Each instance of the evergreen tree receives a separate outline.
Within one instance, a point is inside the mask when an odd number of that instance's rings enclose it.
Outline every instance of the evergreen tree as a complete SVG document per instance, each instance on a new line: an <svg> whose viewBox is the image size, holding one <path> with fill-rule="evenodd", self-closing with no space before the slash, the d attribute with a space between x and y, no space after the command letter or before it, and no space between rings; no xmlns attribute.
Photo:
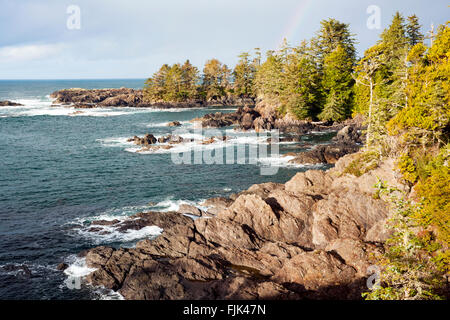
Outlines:
<svg viewBox="0 0 450 320"><path fill-rule="evenodd" d="M287 55L285 63L283 67L282 79L282 84L283 90L280 96L280 100L285 111L292 115L298 119L312 119L317 115L320 102L320 76L310 49L304 41L300 46L289 51L293 52Z"/></svg>
<svg viewBox="0 0 450 320"><path fill-rule="evenodd" d="M166 92L166 84L167 76L169 72L170 68L167 64L164 64L151 78L147 79L143 92L144 94L144 98L146 101L151 103L163 101L163 98Z"/></svg>
<svg viewBox="0 0 450 320"><path fill-rule="evenodd" d="M377 73L378 80L381 84L375 90L380 102L380 108L375 110L379 115L380 123L378 128L382 131L385 127L385 122L391 118L400 110L407 105L407 99L405 89L407 85L408 75L408 66L407 57L410 46L406 34L406 29L404 23L404 19L398 11L394 16L391 25L382 33L380 43L383 48L382 61L383 59L383 67Z"/></svg>
<svg viewBox="0 0 450 320"><path fill-rule="evenodd" d="M353 61L341 45L339 45L335 50L325 57L322 84L322 89L326 98L326 99L323 111L319 114L319 119L323 120L342 121L348 116L352 106L353 94L353 87L354 81L352 77L353 67Z"/></svg>
<svg viewBox="0 0 450 320"><path fill-rule="evenodd" d="M385 193L389 194L388 202L392 204L389 226L394 232L384 245L385 251L379 262L383 267L380 277L381 285L363 295L368 299L398 300L438 299L448 297L448 284L445 277L450 271L450 226L449 222L450 198L449 170L450 156L449 132L450 124L450 65L449 61L450 43L450 29L448 25L440 27L433 45L428 49L423 42L417 43L408 54L409 66L406 93L409 103L397 113L387 124L388 132L396 141L392 156L397 157L396 164L405 182L415 189L408 196L399 190L380 185L381 197Z"/></svg>
<svg viewBox="0 0 450 320"><path fill-rule="evenodd" d="M375 90L380 85L384 84L385 80L377 76L377 73L384 68L383 56L384 46L380 43L366 50L363 58L358 63L355 70L356 74L356 99L357 103L356 103L358 112L368 115L368 127L366 137L366 147L369 147L372 143L374 139L373 128L373 117L375 106L380 106L379 99Z"/></svg>
<svg viewBox="0 0 450 320"><path fill-rule="evenodd" d="M253 83L256 71L254 63L250 61L250 54L244 51L239 57L240 59L235 68L233 72L234 80L234 94L241 97L248 97L253 95Z"/></svg>
<svg viewBox="0 0 450 320"><path fill-rule="evenodd" d="M181 68L181 91L182 91L181 95L186 99L193 99L197 98L198 92L199 72L197 68L191 64L189 60L186 61Z"/></svg>
<svg viewBox="0 0 450 320"><path fill-rule="evenodd" d="M326 56L332 52L340 45L347 54L350 59L355 60L356 56L355 42L354 35L350 33L349 25L338 21L334 19L330 19L326 20L322 20L320 29L317 33L316 37L312 39L312 46L314 54L316 57L319 65L322 66Z"/></svg>
<svg viewBox="0 0 450 320"><path fill-rule="evenodd" d="M217 59L211 59L206 62L203 71L203 82L202 86L207 100L214 100L219 99L225 96L227 92L230 88L230 82L231 72L227 66L223 64Z"/></svg>
<svg viewBox="0 0 450 320"><path fill-rule="evenodd" d="M167 102L183 102L197 98L197 94L198 70L187 61L186 61L184 65L176 64L170 66L166 64L161 67L159 71L146 81L143 92L145 100L150 103Z"/></svg>
<svg viewBox="0 0 450 320"><path fill-rule="evenodd" d="M420 42L422 42L424 38L424 35L420 32L421 26L420 26L418 17L415 15L411 15L413 16L409 16L407 20L408 20L406 28L407 37L409 42L410 46L413 46Z"/></svg>
<svg viewBox="0 0 450 320"><path fill-rule="evenodd" d="M405 89L408 81L408 66L407 57L409 46L408 40L406 34L403 17L397 12L394 16L391 25L382 32L381 38L375 46L366 51L364 58L360 61L357 69L358 77L357 79L358 85L356 89L357 93L357 108L368 113L367 147L376 147L380 153L386 153L388 147L385 140L386 136L386 123L400 110L407 105L407 98Z"/></svg>
<svg viewBox="0 0 450 320"><path fill-rule="evenodd" d="M284 89L283 84L283 64L281 59L276 52L272 51L268 51L266 61L259 67L257 72L255 76L255 82L254 89L256 94L267 102L277 104L279 103L279 98Z"/></svg>

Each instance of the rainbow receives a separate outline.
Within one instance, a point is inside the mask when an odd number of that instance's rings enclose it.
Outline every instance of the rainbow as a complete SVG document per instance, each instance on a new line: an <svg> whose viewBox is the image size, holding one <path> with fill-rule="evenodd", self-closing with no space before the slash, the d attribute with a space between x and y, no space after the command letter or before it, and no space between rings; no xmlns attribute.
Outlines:
<svg viewBox="0 0 450 320"><path fill-rule="evenodd" d="M275 47L279 49L285 37L289 42L293 39L298 29L300 24L308 10L308 9L313 2L313 0L299 0L299 3L296 8L293 15L288 21L280 38L275 46Z"/></svg>

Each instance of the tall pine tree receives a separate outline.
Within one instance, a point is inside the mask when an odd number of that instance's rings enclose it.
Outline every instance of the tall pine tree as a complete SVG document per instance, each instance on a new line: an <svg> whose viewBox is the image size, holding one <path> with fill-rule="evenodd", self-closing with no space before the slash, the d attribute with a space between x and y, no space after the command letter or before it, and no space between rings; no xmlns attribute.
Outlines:
<svg viewBox="0 0 450 320"><path fill-rule="evenodd" d="M352 59L340 44L336 49L325 57L323 70L322 88L326 98L323 110L319 115L319 119L323 120L340 121L344 120L349 114L352 107L353 93L353 87L354 81L352 77L353 65Z"/></svg>
<svg viewBox="0 0 450 320"><path fill-rule="evenodd" d="M406 27L406 31L409 44L412 46L416 45L418 43L423 41L424 37L420 30L421 28L418 17L416 15L413 15L409 16L407 20L408 20Z"/></svg>

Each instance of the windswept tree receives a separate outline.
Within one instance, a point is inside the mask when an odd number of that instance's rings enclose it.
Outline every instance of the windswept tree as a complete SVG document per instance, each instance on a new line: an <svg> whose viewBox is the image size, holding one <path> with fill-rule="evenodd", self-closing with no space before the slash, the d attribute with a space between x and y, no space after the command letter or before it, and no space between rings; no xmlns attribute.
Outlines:
<svg viewBox="0 0 450 320"><path fill-rule="evenodd" d="M181 94L186 100L193 99L197 98L198 94L198 90L200 78L198 69L191 64L189 60L185 60L187 61L181 66Z"/></svg>
<svg viewBox="0 0 450 320"><path fill-rule="evenodd" d="M404 19L398 11L394 16L392 22L382 33L380 39L376 45L366 51L365 55L358 65L357 70L358 77L357 78L358 86L356 87L357 103L357 110L361 111L369 116L368 121L367 146L376 145L379 152L384 152L389 148L383 139L386 137L386 124L396 113L407 105L408 101L406 93L406 89L408 80L408 64L407 57L410 46L406 34Z"/></svg>
<svg viewBox="0 0 450 320"><path fill-rule="evenodd" d="M146 101L151 103L164 102L183 102L197 98L198 79L199 80L197 68L191 65L189 61L186 61L182 67L179 63L170 66L165 64L150 78L146 81L143 93Z"/></svg>
<svg viewBox="0 0 450 320"><path fill-rule="evenodd" d="M234 80L234 94L240 97L249 97L253 96L253 84L256 72L256 68L255 61L251 61L249 52L244 52L239 55L239 61L235 67L233 72Z"/></svg>
<svg viewBox="0 0 450 320"><path fill-rule="evenodd" d="M227 95L227 93L230 88L230 84L231 70L227 66L216 59L211 59L206 62L203 71L203 82L202 86L207 100L216 100L221 98Z"/></svg>
<svg viewBox="0 0 450 320"><path fill-rule="evenodd" d="M163 101L167 90L166 85L167 78L169 73L170 69L169 65L165 64L157 71L153 74L154 75L147 80L143 91L145 100L151 103Z"/></svg>
<svg viewBox="0 0 450 320"><path fill-rule="evenodd" d="M380 102L375 90L380 85L384 83L384 79L377 77L377 73L384 67L383 56L384 48L382 44L379 44L367 49L364 56L358 63L355 70L356 75L355 78L357 84L356 88L357 96L357 109L358 113L366 114L368 117L368 127L366 137L366 147L370 146L373 140L373 114L376 106L380 106Z"/></svg>

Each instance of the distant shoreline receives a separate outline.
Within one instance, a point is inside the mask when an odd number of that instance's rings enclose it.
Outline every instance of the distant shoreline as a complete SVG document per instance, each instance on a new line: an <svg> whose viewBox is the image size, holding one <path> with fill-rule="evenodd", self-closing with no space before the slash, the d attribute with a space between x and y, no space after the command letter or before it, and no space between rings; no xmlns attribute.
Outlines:
<svg viewBox="0 0 450 320"><path fill-rule="evenodd" d="M220 99L207 101L198 99L175 102L167 102L163 101L153 102L148 102L143 98L143 89L134 89L122 87L122 88L89 89L79 88L74 88L59 90L52 93L50 97L55 99L53 105L69 105L73 107L83 109L90 108L113 107L159 108L193 108L217 106L229 106L246 105L255 106L255 100L247 98L224 97Z"/></svg>

